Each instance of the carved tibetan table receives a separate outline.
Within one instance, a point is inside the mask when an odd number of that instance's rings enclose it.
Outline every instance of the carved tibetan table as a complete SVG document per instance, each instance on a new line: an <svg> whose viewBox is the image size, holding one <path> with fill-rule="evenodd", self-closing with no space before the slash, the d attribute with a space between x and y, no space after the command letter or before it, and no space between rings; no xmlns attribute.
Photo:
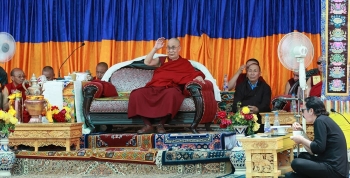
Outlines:
<svg viewBox="0 0 350 178"><path fill-rule="evenodd" d="M16 125L15 131L9 137L9 145L12 146L24 145L34 147L37 152L38 148L44 146L52 145L64 147L66 148L66 151L70 151L70 146L74 144L76 149L80 149L80 138L82 135L82 127L83 123L22 123Z"/></svg>
<svg viewBox="0 0 350 178"><path fill-rule="evenodd" d="M293 152L294 142L289 137L293 134L288 134L285 136L261 137L261 133L252 138L246 137L238 139L242 142L242 146L245 151L246 159L245 163L246 167L246 177L271 177L278 178L279 175L292 171L290 165L294 157Z"/></svg>
<svg viewBox="0 0 350 178"><path fill-rule="evenodd" d="M295 118L293 113L289 112L279 112L279 119L280 125L292 125L295 121L296 123L296 118ZM314 129L313 124L307 123L306 124L306 133L309 139L312 140L313 140L314 136ZM274 113L272 112L268 112L266 113L260 113L261 116L266 116L264 115L267 114L269 115L270 123L270 124L274 123ZM262 117L262 123L265 123L265 121L264 117ZM289 132L291 133L292 132L292 128L289 128L288 131ZM301 118L299 123L302 124L301 120Z"/></svg>

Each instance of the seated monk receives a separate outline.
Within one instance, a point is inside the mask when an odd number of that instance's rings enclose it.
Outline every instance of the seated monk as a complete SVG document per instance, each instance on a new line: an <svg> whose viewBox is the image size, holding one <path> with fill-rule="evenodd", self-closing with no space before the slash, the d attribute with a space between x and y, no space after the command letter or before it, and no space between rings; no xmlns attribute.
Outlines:
<svg viewBox="0 0 350 178"><path fill-rule="evenodd" d="M179 40L175 38L171 38L168 42L167 50L168 56L164 57L153 58L153 57L157 50L161 49L164 45L165 38L162 37L157 40L154 47L146 57L144 61L145 65L157 67L154 71L151 81L147 83L145 87L139 88L132 91L130 95L128 107L128 118L142 117L141 118L146 126L136 132L139 134L153 133L154 130L151 124L151 119L160 118L160 122L157 126L157 133L166 133L164 126L168 118L174 118L178 111L185 97L183 94L184 85L190 81L195 80L204 83L204 75L201 71L196 71L189 61L178 55L181 49Z"/></svg>
<svg viewBox="0 0 350 178"><path fill-rule="evenodd" d="M51 66L45 66L42 70L42 75L43 75L45 76L47 81L53 81L55 79L55 75L54 70Z"/></svg>
<svg viewBox="0 0 350 178"><path fill-rule="evenodd" d="M102 86L102 92L100 97L107 97L118 96L118 94L116 90L114 85L109 82L103 81L101 80L103 77L105 73L108 69L108 67L107 63L103 62L101 62L97 64L96 69L96 75L91 82L96 82L101 84Z"/></svg>
<svg viewBox="0 0 350 178"><path fill-rule="evenodd" d="M261 74L261 70L259 64L254 63L247 67L247 79L242 83L237 86L234 95L234 100L232 106L232 112L236 113L238 109L236 104L241 101L241 106L248 106L252 114L257 114L258 122L260 125L258 132L263 132L263 126L261 122L261 117L259 113L262 112L271 112L270 106L271 98L271 89L269 85L264 81L259 79Z"/></svg>
<svg viewBox="0 0 350 178"><path fill-rule="evenodd" d="M108 64L104 62L99 62L96 67L96 75L93 79L93 81L100 80L101 80L105 73L108 69Z"/></svg>
<svg viewBox="0 0 350 178"><path fill-rule="evenodd" d="M285 85L285 88L284 95L286 95L290 94L290 90L293 85L299 80L299 73L298 71L294 71L293 73L293 77L288 80Z"/></svg>
<svg viewBox="0 0 350 178"><path fill-rule="evenodd" d="M22 93L22 99L25 100L26 98L26 92L22 85L22 84L25 80L25 76L24 71L18 68L15 68L11 70L11 74L10 72L12 82L5 85L4 89L2 90L3 100L3 109L4 111L8 111L9 107L9 101L8 96L18 90ZM25 116L30 116L25 113L23 113L23 122L28 122L30 118ZM30 86L27 84L25 84L25 87L27 88Z"/></svg>
<svg viewBox="0 0 350 178"><path fill-rule="evenodd" d="M313 96L321 97L322 85L322 73L323 69L322 64L322 57L320 56L317 61L318 69L318 73L310 77L307 81L307 85L308 87L305 92L306 96L306 97Z"/></svg>

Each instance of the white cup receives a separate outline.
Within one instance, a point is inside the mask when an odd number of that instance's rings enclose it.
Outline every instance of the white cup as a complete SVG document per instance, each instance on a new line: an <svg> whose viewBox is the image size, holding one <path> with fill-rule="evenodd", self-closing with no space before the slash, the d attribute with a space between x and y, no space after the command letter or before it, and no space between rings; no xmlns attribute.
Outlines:
<svg viewBox="0 0 350 178"><path fill-rule="evenodd" d="M293 136L301 135L302 137L303 133L302 131L301 131L293 131Z"/></svg>
<svg viewBox="0 0 350 178"><path fill-rule="evenodd" d="M72 77L70 76L64 76L64 79L68 81L72 80Z"/></svg>

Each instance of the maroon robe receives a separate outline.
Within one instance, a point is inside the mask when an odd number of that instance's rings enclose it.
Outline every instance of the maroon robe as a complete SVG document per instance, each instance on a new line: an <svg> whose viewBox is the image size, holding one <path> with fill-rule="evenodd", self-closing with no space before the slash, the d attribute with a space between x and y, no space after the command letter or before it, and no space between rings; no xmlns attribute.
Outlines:
<svg viewBox="0 0 350 178"><path fill-rule="evenodd" d="M183 94L182 89L185 84L194 79L198 76L202 76L204 79L204 75L201 71L196 71L189 61L181 57L178 59L173 61L169 59L165 57L160 57L161 67L155 69L151 81L147 83L145 87L139 88L132 91L130 95L128 107L128 117L131 118L138 116L142 116L148 118L159 118L164 117L169 115L174 118L180 107L185 97ZM165 62L166 58L169 62Z"/></svg>
<svg viewBox="0 0 350 178"><path fill-rule="evenodd" d="M6 84L5 87L5 89L6 87L9 93L9 96L15 92L17 90L21 91L23 100L27 99L26 98L26 93L25 95L26 90L23 88L22 84L15 86L13 82ZM26 88L31 87L27 84L25 84Z"/></svg>
<svg viewBox="0 0 350 178"><path fill-rule="evenodd" d="M309 96L314 96L321 97L322 85L322 77L319 71L318 74L311 76L311 87ZM315 84L314 85L313 76L320 76L321 80L319 83Z"/></svg>

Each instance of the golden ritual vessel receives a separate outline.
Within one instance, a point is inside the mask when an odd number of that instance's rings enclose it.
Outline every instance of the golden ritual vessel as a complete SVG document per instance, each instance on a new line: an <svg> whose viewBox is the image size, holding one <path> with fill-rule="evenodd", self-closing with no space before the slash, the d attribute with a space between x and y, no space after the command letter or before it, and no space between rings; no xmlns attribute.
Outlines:
<svg viewBox="0 0 350 178"><path fill-rule="evenodd" d="M25 83L29 83L29 81L27 81L23 82L23 86L26 91L27 96L24 102L24 105L29 113L29 114L31 117L29 123L41 123L42 121L42 113L46 105L46 100L44 100L44 96L42 94L42 86L40 86L36 77L35 74L33 74L30 81L30 87L26 88L25 85Z"/></svg>

